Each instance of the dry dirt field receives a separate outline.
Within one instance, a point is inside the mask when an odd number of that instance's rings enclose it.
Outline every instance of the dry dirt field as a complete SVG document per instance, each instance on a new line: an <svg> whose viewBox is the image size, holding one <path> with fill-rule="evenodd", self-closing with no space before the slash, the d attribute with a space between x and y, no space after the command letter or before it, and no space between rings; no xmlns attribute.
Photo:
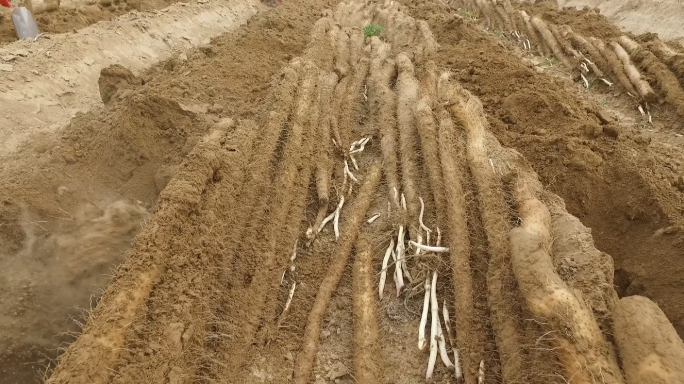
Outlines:
<svg viewBox="0 0 684 384"><path fill-rule="evenodd" d="M663 10L651 2L579 1L530 3L505 0L284 0L261 4L255 0L143 1L132 2L60 3L60 9L37 14L41 38L16 42L6 14L0 15L0 297L0 384L246 383L351 384L467 383L684 384L684 50L676 23L651 25ZM677 3L665 1L669 15L684 14Z"/></svg>

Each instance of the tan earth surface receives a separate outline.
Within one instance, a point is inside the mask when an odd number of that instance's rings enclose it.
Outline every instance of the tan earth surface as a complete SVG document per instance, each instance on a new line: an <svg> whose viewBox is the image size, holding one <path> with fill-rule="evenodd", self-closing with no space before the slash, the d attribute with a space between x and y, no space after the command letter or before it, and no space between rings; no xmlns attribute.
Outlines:
<svg viewBox="0 0 684 384"><path fill-rule="evenodd" d="M684 56L676 25L653 21L663 12L684 15L675 2L569 2L560 5L600 7L601 11L562 9L555 2L519 3L463 0L343 1L288 0L272 2L202 0L177 3L68 3L36 17L46 37L13 42L0 18L0 117L0 383L415 383L429 380L438 383L683 383L684 333L684 135Z"/></svg>

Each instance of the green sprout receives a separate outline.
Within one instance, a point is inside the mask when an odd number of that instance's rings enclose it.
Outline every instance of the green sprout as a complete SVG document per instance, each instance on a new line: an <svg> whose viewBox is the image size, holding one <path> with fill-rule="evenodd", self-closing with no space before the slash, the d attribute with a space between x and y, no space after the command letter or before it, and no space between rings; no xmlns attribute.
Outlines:
<svg viewBox="0 0 684 384"><path fill-rule="evenodd" d="M365 37L369 37L376 36L380 35L384 30L385 29L381 26L376 24L371 24L363 28Z"/></svg>
<svg viewBox="0 0 684 384"><path fill-rule="evenodd" d="M462 17L469 20L474 19L475 19L471 12L458 8L457 11L460 15Z"/></svg>

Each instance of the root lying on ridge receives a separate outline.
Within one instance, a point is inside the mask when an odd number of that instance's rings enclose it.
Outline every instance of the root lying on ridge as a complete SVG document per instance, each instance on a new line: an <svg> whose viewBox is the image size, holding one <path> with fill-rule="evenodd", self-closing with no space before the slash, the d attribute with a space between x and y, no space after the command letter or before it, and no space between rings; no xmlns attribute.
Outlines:
<svg viewBox="0 0 684 384"><path fill-rule="evenodd" d="M517 179L514 192L522 225L510 231L512 267L522 293L531 311L544 322L546 331L556 334L551 338L559 359L565 370L565 377L572 383L608 383L619 384L625 382L615 356L612 346L605 338L591 312L555 271L549 252L551 248L551 218L548 208L537 197L537 181L534 175L521 170Z"/></svg>
<svg viewBox="0 0 684 384"><path fill-rule="evenodd" d="M165 241L176 232L175 217L185 217L199 208L202 201L202 195L218 169L224 165L221 156L220 142L224 134L223 130L215 130L209 134L193 149L160 196L154 221L141 234L129 253L139 255L134 259L129 258L118 270L117 275L108 287L80 337L72 344L60 358L59 364L47 382L52 384L65 383L107 383L110 379L110 372L120 355L128 336L127 326L138 318L152 290L166 270L166 256L160 249L150 249L151 244ZM90 356L99 356L94 361Z"/></svg>
<svg viewBox="0 0 684 384"><path fill-rule="evenodd" d="M333 263L330 268L318 291L314 304L307 321L302 349L296 360L294 374L294 380L296 384L308 384L315 356L320 340L321 323L331 297L341 278L356 240L360 228L363 223L374 193L378 186L381 176L381 165L377 163L370 167L360 191L349 210L347 219L344 226L345 230L336 249Z"/></svg>
<svg viewBox="0 0 684 384"><path fill-rule="evenodd" d="M356 381L361 384L373 384L382 382L383 374L383 367L380 351L380 344L378 326L379 321L377 304L375 296L375 285L373 267L373 259L374 253L371 240L368 235L362 235L356 245L356 255L352 270L353 288L354 341L354 368Z"/></svg>
<svg viewBox="0 0 684 384"><path fill-rule="evenodd" d="M486 144L486 135L488 124L485 118L482 104L467 91L456 87L450 110L465 129L469 165L475 184L479 209L488 243L489 263L487 274L488 302L492 316L492 327L494 331L502 367L502 374L505 382L515 383L529 382L528 372L524 369L522 342L514 304L518 298L515 292L509 289L513 282L510 261L510 246L507 235L510 228L508 214L509 208L506 202L502 183L487 152Z"/></svg>
<svg viewBox="0 0 684 384"><path fill-rule="evenodd" d="M456 342L464 357L464 375L467 383L473 383L483 352L475 349L473 345L477 337L473 332L473 290L472 273L470 265L470 240L466 217L464 158L462 154L465 147L462 139L456 130L450 114L446 110L442 110L438 112L439 118L439 151L444 181L446 200L447 232L447 240L450 247L450 260L454 294L456 319ZM447 78L443 75L438 86L438 95L440 102L450 100L445 93Z"/></svg>

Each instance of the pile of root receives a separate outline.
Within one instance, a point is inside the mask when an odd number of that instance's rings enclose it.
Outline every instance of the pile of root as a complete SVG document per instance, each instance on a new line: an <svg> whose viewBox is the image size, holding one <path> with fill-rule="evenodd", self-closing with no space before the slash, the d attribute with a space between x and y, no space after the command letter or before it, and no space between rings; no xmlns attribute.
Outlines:
<svg viewBox="0 0 684 384"><path fill-rule="evenodd" d="M610 37L584 35L573 30L571 26L544 20L542 13L530 15L523 9L522 4L513 4L510 0L494 1L458 0L450 6L460 9L467 18L480 18L486 27L517 43L522 50L547 58L554 58L565 66L574 70L574 77L588 89L595 84L602 87L622 89L635 100L642 115L652 124L651 110L661 104L666 103L671 106L679 117L684 117L684 91L681 84L684 79L683 54L674 50L659 39L653 38L641 43L624 34Z"/></svg>
<svg viewBox="0 0 684 384"><path fill-rule="evenodd" d="M326 341L322 331L332 298L345 282L350 282L353 321L351 377L358 383L437 381L475 383L634 383L683 380L684 345L658 306L644 297L618 298L613 288L613 259L595 248L589 229L567 212L562 199L544 189L534 171L516 151L502 147L490 131L481 103L448 72L441 72L431 59L438 47L426 22L407 17L394 3L350 0L339 5L314 24L307 49L283 68L269 98L271 109L261 121L223 119L194 147L160 195L155 214L133 245L79 337L62 356L47 383L112 383L257 382L254 365L289 351L293 356L277 362L275 382L309 383L317 373L317 354ZM410 349L383 328L391 306L399 302L419 309L406 320L417 327L399 337L417 340Z"/></svg>

